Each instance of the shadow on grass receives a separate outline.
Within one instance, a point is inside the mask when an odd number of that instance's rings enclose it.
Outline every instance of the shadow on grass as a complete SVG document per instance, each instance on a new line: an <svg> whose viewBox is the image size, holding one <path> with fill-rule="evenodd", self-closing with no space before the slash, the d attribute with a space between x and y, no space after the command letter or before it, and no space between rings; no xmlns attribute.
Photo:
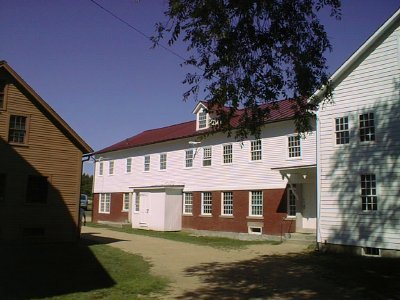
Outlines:
<svg viewBox="0 0 400 300"><path fill-rule="evenodd" d="M0 299L26 299L51 297L68 294L112 287L115 283L88 247L84 242L79 244L54 244L1 246L0 251Z"/></svg>
<svg viewBox="0 0 400 300"><path fill-rule="evenodd" d="M127 241L125 240L118 239L112 238L99 236L95 235L99 233L93 232L89 232L87 233L82 233L81 236L81 243L88 244L86 245L105 244L109 244L120 241Z"/></svg>
<svg viewBox="0 0 400 300"><path fill-rule="evenodd" d="M262 256L257 259L242 261L230 264L214 263L203 264L186 270L187 276L198 276L205 283L205 287L182 295L179 299L271 299L396 299L400 299L400 293L398 289L398 283L400 279L400 259L378 259L374 258L324 255L317 253L303 253L298 254Z"/></svg>

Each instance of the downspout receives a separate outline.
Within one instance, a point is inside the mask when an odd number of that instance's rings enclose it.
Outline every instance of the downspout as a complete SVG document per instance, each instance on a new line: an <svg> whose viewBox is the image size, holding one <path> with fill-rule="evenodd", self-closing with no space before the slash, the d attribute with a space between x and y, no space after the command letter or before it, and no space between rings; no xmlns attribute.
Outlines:
<svg viewBox="0 0 400 300"><path fill-rule="evenodd" d="M319 158L320 156L320 128L319 109L316 113L316 155L317 175L316 173L317 178L317 182L316 195L317 203L316 210L317 208L316 216L317 214L316 231L316 242L318 252L320 250L319 245L320 240L321 242L320 223L320 212L321 190L321 167Z"/></svg>

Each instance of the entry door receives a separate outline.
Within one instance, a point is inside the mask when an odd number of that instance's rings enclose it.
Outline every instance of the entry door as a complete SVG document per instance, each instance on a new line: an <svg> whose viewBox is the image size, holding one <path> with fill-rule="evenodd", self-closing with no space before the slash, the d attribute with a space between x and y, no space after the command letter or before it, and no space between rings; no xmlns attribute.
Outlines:
<svg viewBox="0 0 400 300"><path fill-rule="evenodd" d="M148 227L150 208L150 197L149 193L140 193L139 212L139 226L142 227Z"/></svg>

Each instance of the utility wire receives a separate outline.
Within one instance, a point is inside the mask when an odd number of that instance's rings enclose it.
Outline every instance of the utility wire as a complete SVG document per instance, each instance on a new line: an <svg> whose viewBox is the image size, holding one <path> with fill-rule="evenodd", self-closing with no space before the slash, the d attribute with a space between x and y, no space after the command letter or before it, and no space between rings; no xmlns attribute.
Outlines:
<svg viewBox="0 0 400 300"><path fill-rule="evenodd" d="M91 2L95 5L109 14L113 17L133 30L145 38L152 42L154 42L151 38L151 37L147 35L142 31L138 29L137 28L118 16L111 11L100 4L94 0L88 0ZM162 48L180 59L185 62L187 59L176 52L165 46L157 42L156 44Z"/></svg>

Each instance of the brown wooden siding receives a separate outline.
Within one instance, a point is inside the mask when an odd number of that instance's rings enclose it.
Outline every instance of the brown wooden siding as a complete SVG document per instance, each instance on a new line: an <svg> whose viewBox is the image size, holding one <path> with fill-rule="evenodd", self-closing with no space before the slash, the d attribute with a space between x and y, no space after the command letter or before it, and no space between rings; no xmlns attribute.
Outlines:
<svg viewBox="0 0 400 300"><path fill-rule="evenodd" d="M1 146L0 173L7 173L6 198L4 203L0 203L0 238L5 239L18 239L24 236L24 228L44 228L44 237L32 237L38 239L69 241L75 240L78 235L79 200L82 165L81 161L82 153L60 129L52 122L51 117L37 106L35 100L12 80L7 87L7 109L0 112L0 140ZM25 200L27 179L29 174L47 176L49 180L48 200L46 204L27 204ZM9 115L23 115L29 117L28 145L12 145L8 143Z"/></svg>

